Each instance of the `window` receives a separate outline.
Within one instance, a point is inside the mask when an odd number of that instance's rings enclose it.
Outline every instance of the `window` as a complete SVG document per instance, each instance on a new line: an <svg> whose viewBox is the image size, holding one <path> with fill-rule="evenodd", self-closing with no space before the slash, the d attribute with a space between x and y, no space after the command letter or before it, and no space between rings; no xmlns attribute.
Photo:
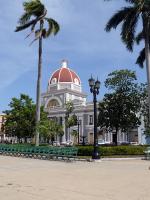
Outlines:
<svg viewBox="0 0 150 200"><path fill-rule="evenodd" d="M77 78L74 79L75 84L79 85L79 82Z"/></svg>
<svg viewBox="0 0 150 200"><path fill-rule="evenodd" d="M55 99L51 99L53 100L50 100L47 106L47 108L53 108L57 106L59 106L59 102Z"/></svg>
<svg viewBox="0 0 150 200"><path fill-rule="evenodd" d="M55 84L57 81L56 77L55 79L54 77L51 82L53 83L51 84Z"/></svg>
<svg viewBox="0 0 150 200"><path fill-rule="evenodd" d="M89 115L89 125L93 125L93 115Z"/></svg>

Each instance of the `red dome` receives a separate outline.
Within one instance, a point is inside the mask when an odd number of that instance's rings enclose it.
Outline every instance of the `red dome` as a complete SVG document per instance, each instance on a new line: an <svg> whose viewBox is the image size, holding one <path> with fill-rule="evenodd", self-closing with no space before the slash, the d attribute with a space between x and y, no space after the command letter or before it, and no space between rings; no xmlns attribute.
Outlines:
<svg viewBox="0 0 150 200"><path fill-rule="evenodd" d="M67 67L67 62L65 61L62 62L62 67L54 72L51 77L49 81L49 84L58 83L74 83L78 85L82 84L81 83L79 76L73 71Z"/></svg>

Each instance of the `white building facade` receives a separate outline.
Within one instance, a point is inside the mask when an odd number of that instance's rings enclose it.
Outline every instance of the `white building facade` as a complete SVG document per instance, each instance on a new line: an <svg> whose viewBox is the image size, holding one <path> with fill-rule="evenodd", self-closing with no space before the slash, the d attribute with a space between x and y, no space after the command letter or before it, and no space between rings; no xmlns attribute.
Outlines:
<svg viewBox="0 0 150 200"><path fill-rule="evenodd" d="M86 143L93 144L94 136L94 122L93 103L87 102L87 95L82 91L82 87L80 77L73 70L68 67L67 61L63 60L60 68L55 71L51 76L48 82L48 86L46 92L42 94L42 103L46 112L48 112L48 116L50 119L55 118L58 122L64 126L64 135L61 139L62 142L65 142L74 140L71 134L66 136L65 129L65 124L66 110L65 106L68 101L72 102L74 106L73 114L77 116L79 122L78 126L71 127L69 131L70 133L74 130L79 132L80 143L82 143L84 138ZM138 143L143 143L142 132L140 128L136 128L127 133L123 133L120 131L118 135L118 142L121 143L133 142ZM99 143L112 143L114 134L113 132L108 132L101 130L100 131L98 127L98 139Z"/></svg>

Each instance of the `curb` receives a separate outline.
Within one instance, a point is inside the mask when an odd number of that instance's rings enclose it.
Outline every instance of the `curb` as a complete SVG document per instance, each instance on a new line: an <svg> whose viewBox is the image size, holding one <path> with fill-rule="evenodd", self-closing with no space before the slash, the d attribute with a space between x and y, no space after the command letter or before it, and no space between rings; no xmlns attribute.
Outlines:
<svg viewBox="0 0 150 200"><path fill-rule="evenodd" d="M90 162L99 163L103 161L119 161L134 160L145 160L145 157L133 157L131 158L101 158L100 160L86 159L75 159L75 161Z"/></svg>

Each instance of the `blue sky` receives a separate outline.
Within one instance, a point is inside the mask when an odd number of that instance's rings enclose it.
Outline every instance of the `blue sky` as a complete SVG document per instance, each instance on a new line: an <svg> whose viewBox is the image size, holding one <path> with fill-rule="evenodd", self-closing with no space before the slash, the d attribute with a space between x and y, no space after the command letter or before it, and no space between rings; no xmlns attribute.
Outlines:
<svg viewBox="0 0 150 200"><path fill-rule="evenodd" d="M46 91L48 80L54 70L60 67L61 60L67 59L71 68L78 73L82 81L83 89L88 95L88 100L92 99L89 91L88 80L91 74L96 77L98 76L102 84L100 91L99 99L101 99L106 91L104 87L103 83L107 76L107 74L117 69L123 69L127 68L136 71L139 82L146 82L146 69L140 69L135 63L136 58L141 47L136 47L134 53L128 52L123 44L122 44L119 33L119 29L110 33L106 33L104 30L105 24L115 11L126 5L123 0L112 1L108 2L101 0L41 0L45 4L48 10L48 16L58 21L61 29L58 35L44 41L43 48L43 58L42 81L42 92ZM18 97L21 92L30 95L35 100L37 72L37 56L38 54L36 42L31 46L29 46L31 39L25 39L28 31L16 33L14 32L18 19L23 12L22 4L23 0L1 0L0 19L0 25L1 29L0 34L0 103L0 112L8 108L8 105L12 97Z"/></svg>

